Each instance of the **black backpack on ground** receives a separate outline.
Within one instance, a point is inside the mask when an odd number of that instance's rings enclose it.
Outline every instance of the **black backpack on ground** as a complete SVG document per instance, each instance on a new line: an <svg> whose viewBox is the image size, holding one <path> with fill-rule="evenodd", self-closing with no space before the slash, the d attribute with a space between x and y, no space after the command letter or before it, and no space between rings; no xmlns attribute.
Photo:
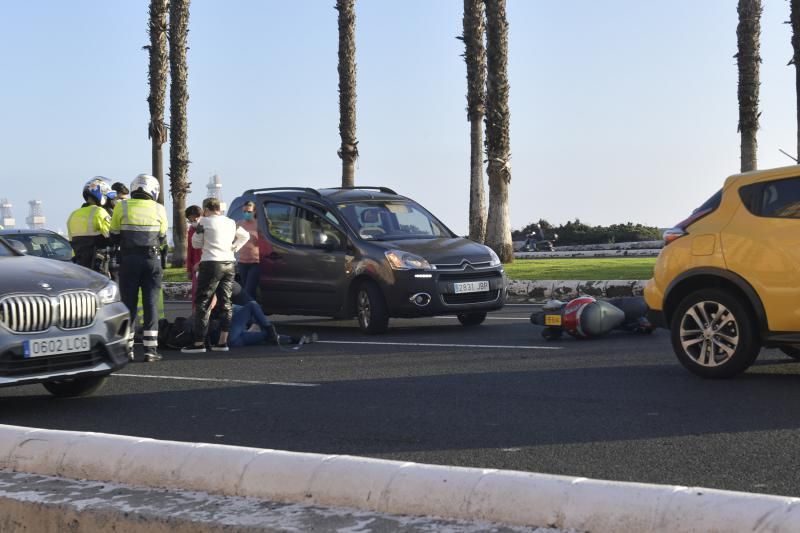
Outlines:
<svg viewBox="0 0 800 533"><path fill-rule="evenodd" d="M178 317L171 323L166 319L159 320L158 346L163 349L169 349L178 350L184 347L190 346L194 340L193 331L194 321L190 318L182 317Z"/></svg>

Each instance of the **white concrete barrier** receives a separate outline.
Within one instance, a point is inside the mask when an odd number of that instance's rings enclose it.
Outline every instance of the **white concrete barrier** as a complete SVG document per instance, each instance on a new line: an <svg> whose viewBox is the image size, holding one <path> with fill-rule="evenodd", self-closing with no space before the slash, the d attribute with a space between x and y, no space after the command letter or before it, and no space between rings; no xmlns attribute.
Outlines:
<svg viewBox="0 0 800 533"><path fill-rule="evenodd" d="M393 514L436 516L449 519L476 520L528 526L548 526L596 533L695 532L800 532L800 499L697 488L613 482L521 472L429 465L346 456L310 454L217 445L184 443L122 436L0 426L0 468L42 475L79 477L86 479L160 488L200 491L215 494L261 498L279 502L342 506Z"/></svg>
<svg viewBox="0 0 800 533"><path fill-rule="evenodd" d="M661 250L659 249L610 249L606 250L566 251L562 250L548 251L526 252L520 251L514 253L514 258L519 260L542 259L559 259L582 258L612 258L651 257L657 257Z"/></svg>
<svg viewBox="0 0 800 533"><path fill-rule="evenodd" d="M509 280L507 299L507 303L527 303L542 302L552 299L569 300L584 295L600 298L611 298L629 296L642 296L647 280Z"/></svg>
<svg viewBox="0 0 800 533"><path fill-rule="evenodd" d="M591 244L577 245L558 245L554 247L556 251L571 251L594 250L614 250L653 249L659 249L664 247L664 240L656 240L654 241L620 242L616 243ZM513 241L513 250L516 252L522 251L525 241Z"/></svg>

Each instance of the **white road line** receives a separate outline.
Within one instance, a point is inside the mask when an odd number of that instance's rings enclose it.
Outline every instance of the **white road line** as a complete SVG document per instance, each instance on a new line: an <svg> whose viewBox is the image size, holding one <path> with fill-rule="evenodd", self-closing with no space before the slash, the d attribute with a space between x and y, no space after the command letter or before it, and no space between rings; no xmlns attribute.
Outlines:
<svg viewBox="0 0 800 533"><path fill-rule="evenodd" d="M142 374L135 374L113 373L112 376L119 377L146 378L172 380L205 382L228 383L240 384L257 385L291 386L298 387L316 387L320 384L306 383L284 382L270 382L246 380L227 379L217 378L201 378L191 377L169 376Z"/></svg>
<svg viewBox="0 0 800 533"><path fill-rule="evenodd" d="M469 348L513 349L542 350L559 350L563 347L549 346L526 346L502 345L457 344L431 343L382 342L370 341L347 341L321 340L316 343L323 344L341 344L364 345L387 346L406 346L429 347L444 347Z"/></svg>
<svg viewBox="0 0 800 533"><path fill-rule="evenodd" d="M515 320L530 321L529 317L494 317L488 316L485 320ZM436 317L429 317L436 319L458 319L454 316L438 316Z"/></svg>

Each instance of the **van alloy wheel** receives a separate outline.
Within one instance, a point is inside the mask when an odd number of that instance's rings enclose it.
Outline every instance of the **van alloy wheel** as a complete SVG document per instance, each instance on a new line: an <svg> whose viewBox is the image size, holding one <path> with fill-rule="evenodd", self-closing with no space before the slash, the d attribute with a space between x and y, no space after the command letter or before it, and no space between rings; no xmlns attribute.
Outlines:
<svg viewBox="0 0 800 533"><path fill-rule="evenodd" d="M371 334L382 333L388 329L389 315L385 299L379 286L375 283L371 281L364 281L357 290L355 300L356 312L360 328L363 332Z"/></svg>
<svg viewBox="0 0 800 533"><path fill-rule="evenodd" d="M681 318L680 331L681 344L685 353L698 364L705 367L714 367L725 364L733 356L739 343L739 328L736 318L729 309L719 302L707 301L701 301L688 308Z"/></svg>
<svg viewBox="0 0 800 533"><path fill-rule="evenodd" d="M362 328L368 329L370 325L370 316L371 308L368 294L366 288L362 288L358 294L357 308L360 323Z"/></svg>

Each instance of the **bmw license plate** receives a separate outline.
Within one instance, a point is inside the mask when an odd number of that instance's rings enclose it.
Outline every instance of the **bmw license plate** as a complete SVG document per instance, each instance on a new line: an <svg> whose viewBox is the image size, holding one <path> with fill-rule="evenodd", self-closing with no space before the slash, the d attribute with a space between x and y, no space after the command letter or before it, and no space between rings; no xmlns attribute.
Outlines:
<svg viewBox="0 0 800 533"><path fill-rule="evenodd" d="M25 358L29 358L70 353L76 353L90 351L90 342L89 335L75 335L42 339L32 339L23 341L23 350Z"/></svg>
<svg viewBox="0 0 800 533"><path fill-rule="evenodd" d="M490 290L489 281L472 281L468 282L464 282L454 283L454 294L468 293L481 292L486 292Z"/></svg>

